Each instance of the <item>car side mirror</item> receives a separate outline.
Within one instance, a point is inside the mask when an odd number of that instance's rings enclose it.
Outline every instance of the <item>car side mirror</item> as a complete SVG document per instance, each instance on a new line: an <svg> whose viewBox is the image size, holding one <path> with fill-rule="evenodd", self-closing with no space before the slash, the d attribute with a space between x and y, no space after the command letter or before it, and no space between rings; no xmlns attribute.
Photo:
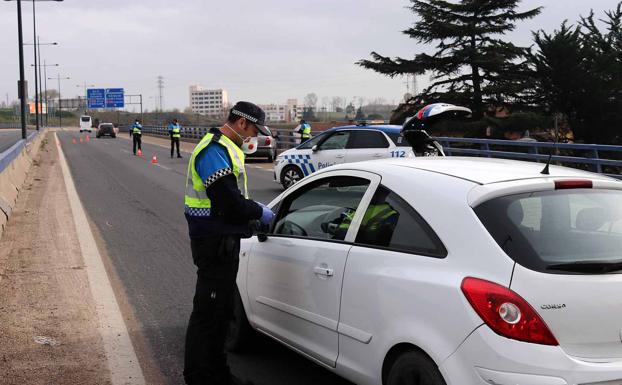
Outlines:
<svg viewBox="0 0 622 385"><path fill-rule="evenodd" d="M311 149L313 152L317 152L319 150L318 145L314 145Z"/></svg>
<svg viewBox="0 0 622 385"><path fill-rule="evenodd" d="M259 242L264 242L268 240L268 238L267 234L263 233L257 233L257 237Z"/></svg>

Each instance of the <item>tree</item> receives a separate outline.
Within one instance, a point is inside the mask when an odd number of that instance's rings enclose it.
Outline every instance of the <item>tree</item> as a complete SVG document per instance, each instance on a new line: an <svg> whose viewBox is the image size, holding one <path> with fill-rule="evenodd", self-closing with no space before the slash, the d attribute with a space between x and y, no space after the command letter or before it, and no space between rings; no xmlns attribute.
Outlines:
<svg viewBox="0 0 622 385"><path fill-rule="evenodd" d="M332 111L338 112L342 112L342 110L341 106L343 103L343 101L341 97L332 97L331 101L330 105L331 104Z"/></svg>
<svg viewBox="0 0 622 385"><path fill-rule="evenodd" d="M431 102L440 100L468 105L472 108L474 117L481 118L487 106L520 101L525 87L526 65L524 61L527 53L527 49L502 40L498 37L516 28L516 22L532 18L541 13L541 6L521 13L516 10L521 0L461 0L456 3L445 0L410 0L412 4L410 8L420 19L410 28L402 32L420 43L428 45L437 41L435 54L417 53L413 59L391 58L372 52L372 60L361 60L356 63L361 66L392 77L399 75L410 74L422 75L428 71L432 72L432 84L416 97L417 102Z"/></svg>
<svg viewBox="0 0 622 385"><path fill-rule="evenodd" d="M354 118L356 120L361 120L365 119L365 115L362 110L362 107L360 107L356 110L356 114Z"/></svg>
<svg viewBox="0 0 622 385"><path fill-rule="evenodd" d="M530 56L534 81L534 103L544 107L550 112L563 114L578 140L594 143L610 143L621 133L616 131L622 118L622 1L616 9L605 13L608 18L602 21L606 31L601 31L595 22L593 12L587 17L581 17L579 26L568 26L565 21L559 29L550 34L540 31L533 33L537 51Z"/></svg>
<svg viewBox="0 0 622 385"><path fill-rule="evenodd" d="M314 93L310 93L306 95L304 99L304 106L315 110L317 106L317 100L318 98L316 94Z"/></svg>

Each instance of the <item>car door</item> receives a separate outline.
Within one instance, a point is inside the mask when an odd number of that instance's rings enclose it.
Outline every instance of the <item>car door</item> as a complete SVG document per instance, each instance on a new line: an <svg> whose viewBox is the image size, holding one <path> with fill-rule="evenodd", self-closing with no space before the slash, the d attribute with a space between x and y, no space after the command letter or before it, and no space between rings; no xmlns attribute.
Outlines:
<svg viewBox="0 0 622 385"><path fill-rule="evenodd" d="M281 200L273 228L265 241L255 243L249 256L247 276L248 299L252 310L252 319L257 328L326 365L334 367L338 353L338 341L337 328L339 319L341 288L347 256L351 246L349 242L349 225L362 216L358 207L371 199L372 193L381 178L374 174L348 170L346 175L342 172L326 172L303 182Z"/></svg>
<svg viewBox="0 0 622 385"><path fill-rule="evenodd" d="M312 156L312 162L314 165L316 170L322 169L334 165L344 163L346 155L346 147L350 134L350 130L338 130L326 137L327 138L320 142L313 152Z"/></svg>
<svg viewBox="0 0 622 385"><path fill-rule="evenodd" d="M390 144L385 134L380 131L367 129L369 130L352 130L346 148L346 163L355 162L389 157L389 151Z"/></svg>

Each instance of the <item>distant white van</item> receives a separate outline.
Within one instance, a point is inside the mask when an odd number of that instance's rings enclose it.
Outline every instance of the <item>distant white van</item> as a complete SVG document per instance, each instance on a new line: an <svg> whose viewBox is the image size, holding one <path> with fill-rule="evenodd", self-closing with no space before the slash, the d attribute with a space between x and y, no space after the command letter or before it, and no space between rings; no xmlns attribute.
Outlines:
<svg viewBox="0 0 622 385"><path fill-rule="evenodd" d="M91 132L92 123L92 119L91 116L86 115L82 115L80 118L80 132L86 131Z"/></svg>

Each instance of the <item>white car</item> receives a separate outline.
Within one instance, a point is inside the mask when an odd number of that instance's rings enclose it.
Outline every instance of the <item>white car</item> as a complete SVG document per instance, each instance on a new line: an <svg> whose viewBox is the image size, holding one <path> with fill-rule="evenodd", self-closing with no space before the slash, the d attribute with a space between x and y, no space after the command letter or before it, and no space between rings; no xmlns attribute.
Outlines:
<svg viewBox="0 0 622 385"><path fill-rule="evenodd" d="M412 149L400 133L403 126L393 125L352 125L333 128L322 133L292 149L283 152L277 157L274 169L275 173L275 181L282 184L286 189L304 177L324 168L339 164L375 159L409 157L415 156Z"/></svg>
<svg viewBox="0 0 622 385"><path fill-rule="evenodd" d="M550 166L550 174L542 174L543 164L479 158L438 157L384 160L344 164L314 173L290 188L269 204L278 213L269 232L242 241L237 282L239 294L227 341L228 348L241 348L251 327L274 338L304 356L356 384L371 385L423 384L428 385L507 385L622 384L622 182L604 176L568 168Z"/></svg>

